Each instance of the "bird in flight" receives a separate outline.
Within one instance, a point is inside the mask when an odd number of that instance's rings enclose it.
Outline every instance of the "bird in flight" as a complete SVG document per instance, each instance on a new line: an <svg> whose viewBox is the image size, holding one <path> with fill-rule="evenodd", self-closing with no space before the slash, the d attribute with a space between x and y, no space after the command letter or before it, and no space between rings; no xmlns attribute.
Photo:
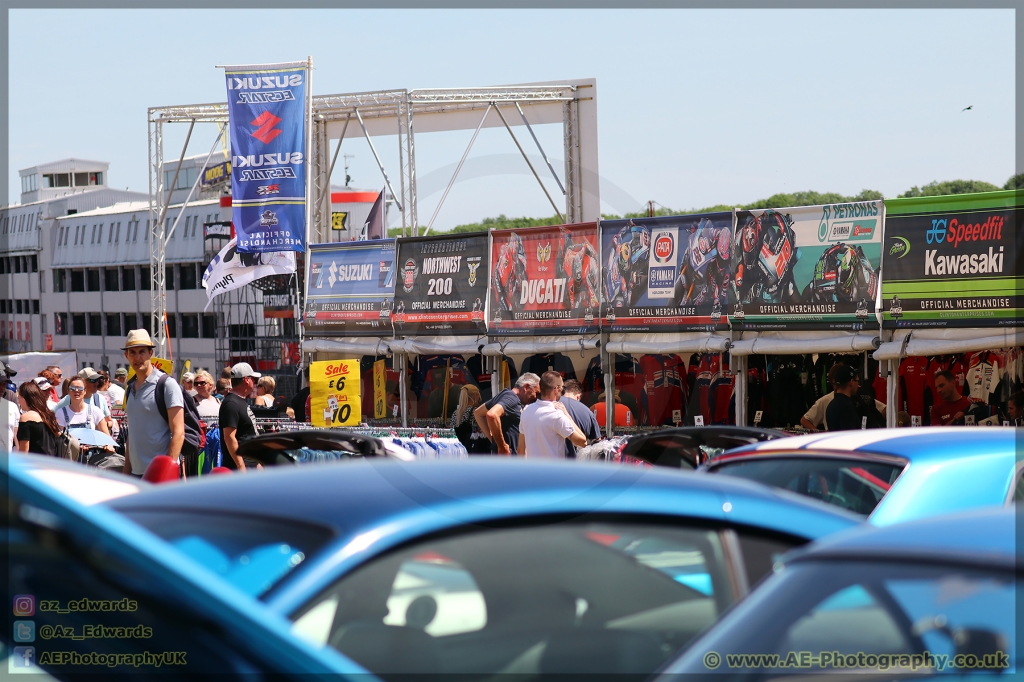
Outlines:
<svg viewBox="0 0 1024 682"><path fill-rule="evenodd" d="M962 111L972 110L973 109L973 105L972 105L965 107Z"/></svg>

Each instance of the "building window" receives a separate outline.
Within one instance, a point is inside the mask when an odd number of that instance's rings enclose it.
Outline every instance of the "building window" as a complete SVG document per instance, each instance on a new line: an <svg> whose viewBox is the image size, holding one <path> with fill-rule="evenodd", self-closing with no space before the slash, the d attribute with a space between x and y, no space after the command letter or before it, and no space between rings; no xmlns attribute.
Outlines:
<svg viewBox="0 0 1024 682"><path fill-rule="evenodd" d="M66 275L67 271L62 269L55 269L53 272L54 292L66 292Z"/></svg>
<svg viewBox="0 0 1024 682"><path fill-rule="evenodd" d="M87 291L100 291L100 273L98 269L90 269L86 271L87 275Z"/></svg>
<svg viewBox="0 0 1024 682"><path fill-rule="evenodd" d="M173 265L167 265L165 272L165 288L169 291L175 289L174 280L174 269L175 269Z"/></svg>
<svg viewBox="0 0 1024 682"><path fill-rule="evenodd" d="M140 290L151 290L152 280L150 266L144 264L140 269Z"/></svg>
<svg viewBox="0 0 1024 682"><path fill-rule="evenodd" d="M152 316L149 314L139 314L139 328L144 329L152 335L154 333L152 327Z"/></svg>
<svg viewBox="0 0 1024 682"><path fill-rule="evenodd" d="M209 339L216 338L217 320L216 314L203 314L201 317L201 323L202 327L201 329L202 337Z"/></svg>
<svg viewBox="0 0 1024 682"><path fill-rule="evenodd" d="M122 278L122 289L125 291L134 291L136 287L135 280L135 266L124 266Z"/></svg>
<svg viewBox="0 0 1024 682"><path fill-rule="evenodd" d="M173 338L178 338L177 329L177 315L172 313L167 313L167 333L168 337Z"/></svg>
<svg viewBox="0 0 1024 682"><path fill-rule="evenodd" d="M36 315L40 314L40 299L32 299L31 304L32 302L32 314Z"/></svg>
<svg viewBox="0 0 1024 682"><path fill-rule="evenodd" d="M29 299L26 299L21 302L22 303L22 307L24 314L30 314L31 307Z"/></svg>
<svg viewBox="0 0 1024 682"><path fill-rule="evenodd" d="M89 173L83 172L75 172L74 175L74 183L76 187L89 186L88 177Z"/></svg>
<svg viewBox="0 0 1024 682"><path fill-rule="evenodd" d="M66 312L57 312L54 314L55 330L55 334L60 335L67 334L67 318L68 316Z"/></svg>
<svg viewBox="0 0 1024 682"><path fill-rule="evenodd" d="M7 300L0 299L0 314L10 314L7 308Z"/></svg>
<svg viewBox="0 0 1024 682"><path fill-rule="evenodd" d="M7 274L6 259L0 258L0 274Z"/></svg>
<svg viewBox="0 0 1024 682"><path fill-rule="evenodd" d="M90 173L90 185L103 185L103 172L96 172L94 173Z"/></svg>
<svg viewBox="0 0 1024 682"><path fill-rule="evenodd" d="M92 227L90 242L90 244L94 244L96 240L97 230L97 225L94 224ZM102 229L102 226L100 226L100 229Z"/></svg>
<svg viewBox="0 0 1024 682"><path fill-rule="evenodd" d="M38 260L36 255L29 256L30 271L34 273L38 272Z"/></svg>
<svg viewBox="0 0 1024 682"><path fill-rule="evenodd" d="M81 292L85 291L85 273L81 270L71 270L71 292Z"/></svg>
<svg viewBox="0 0 1024 682"><path fill-rule="evenodd" d="M86 335L86 315L83 313L74 313L72 316L72 333L75 335L82 336Z"/></svg>
<svg viewBox="0 0 1024 682"><path fill-rule="evenodd" d="M195 314L181 314L182 330L181 338L199 338L200 334L199 323L199 315Z"/></svg>
<svg viewBox="0 0 1024 682"><path fill-rule="evenodd" d="M19 299L15 301L15 313L18 314L23 314L23 305L22 300Z"/></svg>
<svg viewBox="0 0 1024 682"><path fill-rule="evenodd" d="M197 269L196 264L192 263L180 265L179 280L179 288L184 290L187 289L196 289L196 275Z"/></svg>
<svg viewBox="0 0 1024 682"><path fill-rule="evenodd" d="M13 262L14 266L14 272L19 273L23 272L22 267L22 261L21 257L14 256L16 257L12 257Z"/></svg>
<svg viewBox="0 0 1024 682"><path fill-rule="evenodd" d="M60 173L56 174L43 174L43 184L44 188L67 187L71 186L71 181L70 174L66 173Z"/></svg>
<svg viewBox="0 0 1024 682"><path fill-rule="evenodd" d="M121 323L121 317L119 313L106 314L107 320L106 336L122 336Z"/></svg>
<svg viewBox="0 0 1024 682"><path fill-rule="evenodd" d="M119 273L118 268L104 268L104 291L119 291Z"/></svg>
<svg viewBox="0 0 1024 682"><path fill-rule="evenodd" d="M89 329L88 334L91 336L103 336L102 323L102 315L99 313L88 313L88 319Z"/></svg>

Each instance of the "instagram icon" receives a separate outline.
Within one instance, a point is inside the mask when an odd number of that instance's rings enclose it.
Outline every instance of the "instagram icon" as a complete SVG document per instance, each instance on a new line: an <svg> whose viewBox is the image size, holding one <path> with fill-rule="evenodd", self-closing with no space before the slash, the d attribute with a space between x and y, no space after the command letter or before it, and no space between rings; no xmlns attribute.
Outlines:
<svg viewBox="0 0 1024 682"><path fill-rule="evenodd" d="M35 600L34 595L15 595L13 602L13 612L15 616L22 617L26 617L33 616L35 612Z"/></svg>

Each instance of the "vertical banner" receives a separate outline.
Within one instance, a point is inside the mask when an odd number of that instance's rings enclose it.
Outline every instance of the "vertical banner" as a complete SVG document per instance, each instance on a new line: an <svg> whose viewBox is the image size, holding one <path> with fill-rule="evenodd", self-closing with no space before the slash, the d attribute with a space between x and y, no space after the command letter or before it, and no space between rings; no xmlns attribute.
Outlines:
<svg viewBox="0 0 1024 682"><path fill-rule="evenodd" d="M386 361L382 359L374 362L373 371L374 419L381 419L386 417L386 398L385 394L386 384Z"/></svg>
<svg viewBox="0 0 1024 682"><path fill-rule="evenodd" d="M600 265L596 222L560 226L491 231L491 270L489 320L489 334L494 335L569 334L597 333L599 323L600 293Z"/></svg>
<svg viewBox="0 0 1024 682"><path fill-rule="evenodd" d="M828 205L743 211L737 213L733 248L730 322L734 329L877 329L876 300L879 290L883 212L881 200Z"/></svg>
<svg viewBox="0 0 1024 682"><path fill-rule="evenodd" d="M310 363L310 379L311 411L310 418L312 425L321 427L358 425L362 420L361 408L360 359L348 359L316 362Z"/></svg>
<svg viewBox="0 0 1024 682"><path fill-rule="evenodd" d="M398 240L398 249L394 325L396 334L486 334L485 317L488 277L488 237L486 233L444 237L421 237Z"/></svg>
<svg viewBox="0 0 1024 682"><path fill-rule="evenodd" d="M306 226L306 156L309 121L309 62L225 67L229 115L231 157L232 217L238 238L237 250L243 253L304 250Z"/></svg>
<svg viewBox="0 0 1024 682"><path fill-rule="evenodd" d="M733 220L732 212L694 215L602 221L603 303L602 316L613 332L701 331L728 328L727 312Z"/></svg>
<svg viewBox="0 0 1024 682"><path fill-rule="evenodd" d="M1018 326L1024 324L1024 258L1018 233L1024 221L1024 192L1006 191L946 196L886 200L886 230L883 263L882 307L884 327L983 327Z"/></svg>
<svg viewBox="0 0 1024 682"><path fill-rule="evenodd" d="M395 290L395 260L396 244L394 239L311 245L307 257L309 275L306 281L306 307L304 326L306 333L312 336L338 336L355 335L392 336L393 299Z"/></svg>

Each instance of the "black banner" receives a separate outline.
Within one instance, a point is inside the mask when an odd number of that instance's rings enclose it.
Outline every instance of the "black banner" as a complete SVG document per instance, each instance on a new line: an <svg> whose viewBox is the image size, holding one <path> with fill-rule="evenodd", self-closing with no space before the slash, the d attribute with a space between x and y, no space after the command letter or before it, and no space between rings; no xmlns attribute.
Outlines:
<svg viewBox="0 0 1024 682"><path fill-rule="evenodd" d="M398 240L398 257L396 261L395 310L393 317L395 333L412 335L485 334L485 309L488 279L488 238L486 233L458 236L406 238Z"/></svg>

